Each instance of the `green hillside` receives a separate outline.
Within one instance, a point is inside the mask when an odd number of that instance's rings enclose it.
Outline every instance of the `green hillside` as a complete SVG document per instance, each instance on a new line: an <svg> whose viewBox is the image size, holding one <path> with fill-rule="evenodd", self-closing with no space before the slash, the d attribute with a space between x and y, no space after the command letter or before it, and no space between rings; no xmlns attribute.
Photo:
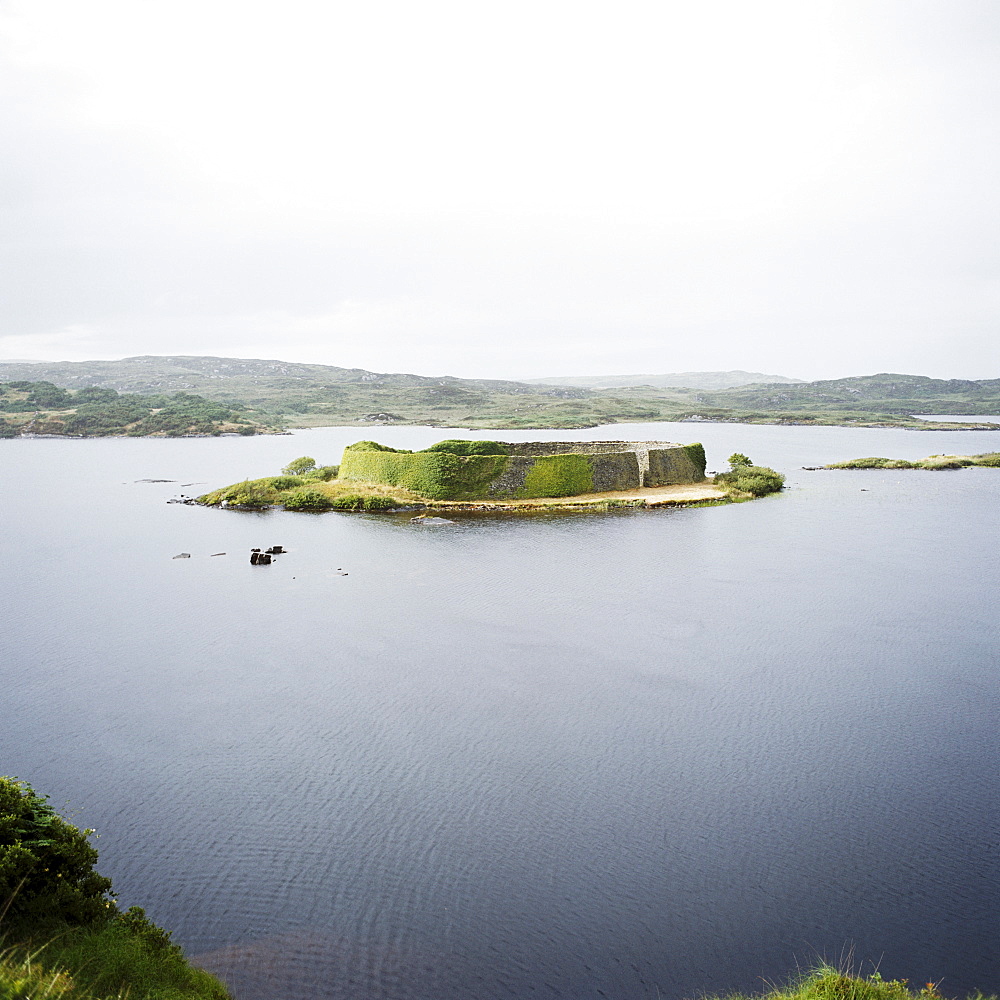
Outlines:
<svg viewBox="0 0 1000 1000"><path fill-rule="evenodd" d="M105 389L129 397L171 398L183 393L228 406L246 419L266 425L281 422L290 427L402 424L488 429L545 428L578 428L625 422L701 420L759 423L789 423L930 428L934 425L911 418L914 413L1000 414L1000 379L975 381L934 379L921 376L882 374L807 383L760 384L717 390L677 387L636 386L608 388L378 372L269 360L171 356L145 356L112 361L42 363L0 362L0 382L48 382L61 389Z"/></svg>
<svg viewBox="0 0 1000 1000"><path fill-rule="evenodd" d="M884 373L874 375L787 385L758 385L707 393L714 405L745 409L758 409L770 412L800 411L823 414L832 410L908 415L913 413L942 414L994 415L1000 413L1000 379L982 380L943 380L903 374Z"/></svg>
<svg viewBox="0 0 1000 1000"><path fill-rule="evenodd" d="M251 435L275 429L273 419L265 423L251 417L244 406L211 401L197 395L183 392L155 395L122 394L110 388L88 387L69 391L48 381L15 381L0 384L0 439L23 435L84 437L105 436L164 436L238 434Z"/></svg>

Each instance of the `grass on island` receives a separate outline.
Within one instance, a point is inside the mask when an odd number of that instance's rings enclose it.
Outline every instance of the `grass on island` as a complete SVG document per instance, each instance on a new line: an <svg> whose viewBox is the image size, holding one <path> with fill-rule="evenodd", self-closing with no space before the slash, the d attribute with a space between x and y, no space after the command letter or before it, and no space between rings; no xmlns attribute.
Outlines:
<svg viewBox="0 0 1000 1000"><path fill-rule="evenodd" d="M166 932L148 920L139 906L122 911L115 900L110 881L95 870L97 852L88 839L93 830L80 830L56 813L46 798L16 778L0 777L0 1000L34 1000L41 997L68 1000L230 1000L225 986L209 973L191 966Z"/></svg>
<svg viewBox="0 0 1000 1000"><path fill-rule="evenodd" d="M824 469L920 469L940 471L957 469L976 466L1000 468L1000 453L993 452L974 455L934 455L921 460L913 461L880 457L866 457L825 465Z"/></svg>
<svg viewBox="0 0 1000 1000"><path fill-rule="evenodd" d="M911 988L907 980L885 980L877 970L868 976L856 975L849 970L841 970L825 964L821 965L794 980L786 986L775 986L766 992L757 996L753 1000L943 1000L938 983L928 982L918 989ZM751 996L744 994L732 994L723 998L707 997L702 1000L751 1000ZM987 997L979 991L969 996L968 1000L996 1000L996 997Z"/></svg>

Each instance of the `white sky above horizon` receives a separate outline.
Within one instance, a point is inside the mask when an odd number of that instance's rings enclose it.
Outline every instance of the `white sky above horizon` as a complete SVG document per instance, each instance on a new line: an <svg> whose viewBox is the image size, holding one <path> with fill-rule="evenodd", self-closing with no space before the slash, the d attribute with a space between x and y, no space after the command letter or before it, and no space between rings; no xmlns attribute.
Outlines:
<svg viewBox="0 0 1000 1000"><path fill-rule="evenodd" d="M996 182L1000 121L1000 7L989 0L727 0L594 3L289 2L281 6L223 0L150 4L126 0L0 0L0 196L3 214L0 359L81 360L148 354L193 354L272 358L389 371L499 378L743 369L810 379L889 371L953 378L1000 378L1000 195Z"/></svg>

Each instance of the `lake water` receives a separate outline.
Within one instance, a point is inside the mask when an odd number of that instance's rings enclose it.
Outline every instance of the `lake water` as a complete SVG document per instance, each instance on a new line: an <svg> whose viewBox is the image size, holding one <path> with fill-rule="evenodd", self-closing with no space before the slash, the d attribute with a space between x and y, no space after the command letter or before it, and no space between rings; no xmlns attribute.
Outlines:
<svg viewBox="0 0 1000 1000"><path fill-rule="evenodd" d="M240 1000L692 997L711 990L757 990L821 956L879 962L883 975L940 980L945 993L1000 989L1000 772L997 749L1000 470L807 472L799 467L866 455L918 458L934 453L1000 451L1000 433L653 424L580 431L471 434L423 428L330 428L265 439L2 441L5 588L0 643L1 771L29 779L80 824L98 828L102 871L113 878L123 905L140 904L202 963L226 976ZM412 448L454 435L516 439L661 438L704 441L714 470L735 450L788 473L788 490L755 503L689 510L459 517L455 527L419 528L403 515L240 514L165 503L169 497L271 472L302 453L335 463L344 444L365 436ZM269 567L250 567L248 549L278 543L290 550Z"/></svg>

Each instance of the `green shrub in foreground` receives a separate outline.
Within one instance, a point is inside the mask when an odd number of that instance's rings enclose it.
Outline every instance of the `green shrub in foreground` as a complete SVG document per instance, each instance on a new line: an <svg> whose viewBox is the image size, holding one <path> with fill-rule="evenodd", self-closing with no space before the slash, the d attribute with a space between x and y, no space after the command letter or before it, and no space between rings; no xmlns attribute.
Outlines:
<svg viewBox="0 0 1000 1000"><path fill-rule="evenodd" d="M92 830L80 830L57 815L44 796L39 795L28 783L9 777L0 777L0 908L6 907L5 926L57 921L81 924L103 919L116 910L111 894L111 881L94 871L98 851L87 841Z"/></svg>
<svg viewBox="0 0 1000 1000"><path fill-rule="evenodd" d="M46 798L17 778L0 777L0 911L5 910L3 928L7 950L0 955L0 999L5 1000L33 1000L44 997L54 1000L118 1000L126 996L134 1000L228 1000L224 986L211 975L188 965L179 947L171 943L169 934L150 922L138 906L122 913L115 903L110 881L94 871L98 852L88 843L89 830L81 830L55 813Z"/></svg>

